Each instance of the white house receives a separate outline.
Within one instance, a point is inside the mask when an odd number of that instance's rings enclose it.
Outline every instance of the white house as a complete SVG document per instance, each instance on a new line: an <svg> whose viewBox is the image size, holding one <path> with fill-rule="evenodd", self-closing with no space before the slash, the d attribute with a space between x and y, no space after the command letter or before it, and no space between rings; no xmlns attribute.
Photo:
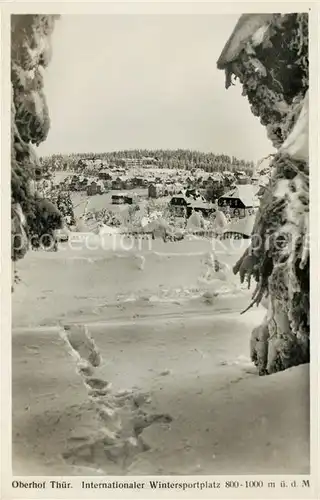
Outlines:
<svg viewBox="0 0 320 500"><path fill-rule="evenodd" d="M226 193L218 199L218 205L219 209L230 214L231 217L238 217L243 218L254 213L259 206L259 199L257 195L258 193L259 186L248 184L246 185L238 185L233 189Z"/></svg>

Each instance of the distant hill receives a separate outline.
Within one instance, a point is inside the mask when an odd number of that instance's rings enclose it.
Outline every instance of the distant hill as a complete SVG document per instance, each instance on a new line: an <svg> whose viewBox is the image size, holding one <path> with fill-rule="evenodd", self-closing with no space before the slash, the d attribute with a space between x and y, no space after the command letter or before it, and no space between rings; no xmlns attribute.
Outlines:
<svg viewBox="0 0 320 500"><path fill-rule="evenodd" d="M128 150L99 153L95 153L89 152L85 154L80 154L76 153L67 155L59 154L41 158L41 164L51 170L73 170L80 160L90 160L98 166L100 160L108 165L124 166L130 164L138 163L143 166L147 167L153 165L163 168L182 169L190 171L200 169L208 172L223 171L229 170L232 171L240 169L248 174L252 174L255 165L253 161L248 161L224 154L206 153L197 151L177 149L178 150L147 150L138 149L136 150Z"/></svg>

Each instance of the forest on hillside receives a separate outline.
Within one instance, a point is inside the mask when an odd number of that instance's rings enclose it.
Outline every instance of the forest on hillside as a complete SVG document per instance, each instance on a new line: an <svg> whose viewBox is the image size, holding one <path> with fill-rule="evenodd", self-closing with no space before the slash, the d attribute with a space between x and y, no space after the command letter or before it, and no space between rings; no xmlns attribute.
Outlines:
<svg viewBox="0 0 320 500"><path fill-rule="evenodd" d="M42 165L54 170L72 170L78 163L80 159L100 159L110 165L116 165L120 166L124 163L126 159L142 160L144 158L150 158L159 168L178 169L184 169L190 171L194 169L200 169L209 172L240 169L248 173L252 173L255 165L253 161L248 161L224 154L206 153L197 151L180 149L174 150L157 150L138 149L99 153L91 153L79 154L77 153L64 155L58 154L41 158Z"/></svg>

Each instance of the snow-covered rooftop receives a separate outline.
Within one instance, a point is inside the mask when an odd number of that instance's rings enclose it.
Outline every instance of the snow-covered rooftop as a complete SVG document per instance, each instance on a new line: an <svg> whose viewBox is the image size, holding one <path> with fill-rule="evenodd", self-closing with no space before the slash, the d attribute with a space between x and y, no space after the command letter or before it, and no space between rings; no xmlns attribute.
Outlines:
<svg viewBox="0 0 320 500"><path fill-rule="evenodd" d="M257 197L258 187L254 185L248 184L238 185L233 189L229 191L218 199L229 198L240 199L246 207L252 207L259 206L259 201Z"/></svg>

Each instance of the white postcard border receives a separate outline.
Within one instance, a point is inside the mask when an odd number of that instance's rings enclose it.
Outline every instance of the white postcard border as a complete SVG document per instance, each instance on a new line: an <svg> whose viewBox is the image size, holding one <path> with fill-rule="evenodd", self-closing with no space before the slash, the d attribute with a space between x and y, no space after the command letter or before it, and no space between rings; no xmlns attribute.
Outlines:
<svg viewBox="0 0 320 500"><path fill-rule="evenodd" d="M319 368L319 343L318 339L319 313L318 271L320 263L318 243L317 239L319 223L318 123L319 91L318 67L319 53L319 12L317 4L305 2L295 3L288 2L248 3L240 2L214 3L210 2L186 3L182 2L168 3L145 2L109 3L101 2L89 3L72 1L68 3L35 2L5 3L1 4L1 134L1 302L1 458L2 499L25 498L199 498L316 498L319 488L316 476L319 469ZM310 185L311 231L313 235L311 242L311 339L312 344L310 369L311 395L310 413L311 417L311 476L263 476L258 478L254 476L188 476L184 477L176 476L168 478L174 482L219 481L223 483L227 480L240 481L262 479L266 484L270 481L301 481L310 479L311 487L303 489L285 488L268 489L254 490L250 489L188 490L131 490L87 490L76 487L83 481L148 481L149 476L121 476L117 478L91 477L50 478L36 477L21 478L12 477L11 458L11 298L10 290L11 280L10 223L10 106L11 101L10 74L10 28L8 21L10 13L53 13L86 15L91 14L136 14L147 13L156 15L161 14L219 14L251 12L285 12L306 11L310 6L310 160L311 180ZM47 481L59 479L71 482L74 486L72 490L59 490L11 489L12 479L27 481ZM167 480L164 475L161 480Z"/></svg>

